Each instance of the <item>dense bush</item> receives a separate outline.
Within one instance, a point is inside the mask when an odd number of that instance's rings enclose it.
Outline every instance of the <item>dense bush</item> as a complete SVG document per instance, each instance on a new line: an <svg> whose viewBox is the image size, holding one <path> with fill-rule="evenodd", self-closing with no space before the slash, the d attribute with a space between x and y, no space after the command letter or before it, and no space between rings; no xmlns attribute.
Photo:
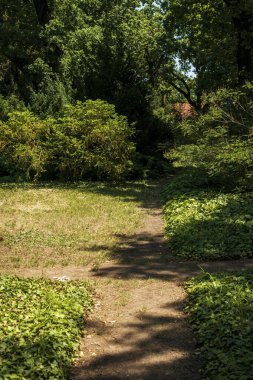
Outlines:
<svg viewBox="0 0 253 380"><path fill-rule="evenodd" d="M21 380L30 379L46 380L53 379L67 379L67 372L78 347L82 328L84 323L83 314L92 306L86 283L73 283L53 282L41 279L21 279L14 277L0 277L0 317L1 321L0 342L0 378Z"/></svg>
<svg viewBox="0 0 253 380"><path fill-rule="evenodd" d="M194 177L185 176L179 177L167 186L164 195L166 200L164 208L164 214L166 226L166 233L171 251L180 257L205 260L208 259L215 260L227 258L231 258L248 257L253 255L253 193L241 194L230 194L208 189L200 178L198 183L199 187L193 184Z"/></svg>
<svg viewBox="0 0 253 380"><path fill-rule="evenodd" d="M15 178L38 179L44 172L47 177L60 178L65 180L89 178L118 179L125 175L132 168L131 156L134 151L134 145L130 140L134 130L128 124L126 118L117 114L114 106L103 101L97 100L83 103L79 102L75 105L66 106L62 117L42 120L27 111L10 113L7 121L0 123L0 171L8 173Z"/></svg>
<svg viewBox="0 0 253 380"><path fill-rule="evenodd" d="M50 123L51 133L48 148L51 157L50 164L61 178L70 179L81 179L85 177L117 179L125 175L132 166L131 160L131 155L134 150L134 144L129 141L134 130L128 125L126 117L116 114L114 106L101 100L93 101L89 100L84 103L78 102L75 106L69 105L66 107L62 118Z"/></svg>
<svg viewBox="0 0 253 380"><path fill-rule="evenodd" d="M249 84L240 90L235 91L229 90L221 90L207 99L209 111L203 114L198 117L185 119L175 127L176 138L178 146L167 153L167 158L173 159L175 166L196 168L206 173L206 177L214 184L219 185L228 189L241 188L245 189L253 187L253 145L252 141L253 127L253 86Z"/></svg>
<svg viewBox="0 0 253 380"><path fill-rule="evenodd" d="M223 130L215 132L217 140L213 146L209 141L214 138L214 133L209 132L207 135L205 140L203 139L196 144L188 145L182 145L171 153L171 158L176 161L178 165L198 167L199 168L206 171L206 176L209 180L210 183L218 185L228 189L236 188L253 188L253 144L251 136L244 140L237 138L231 138L229 142L227 139L227 132Z"/></svg>
<svg viewBox="0 0 253 380"><path fill-rule="evenodd" d="M14 177L18 178L35 179L41 176L42 172L45 171L45 165L48 157L48 153L44 146L47 135L45 123L26 110L25 112L14 112L9 115L9 119L4 123L0 121L0 166L1 170L5 171Z"/></svg>
<svg viewBox="0 0 253 380"><path fill-rule="evenodd" d="M187 282L186 287L189 294L189 302L186 309L189 314L189 317L195 331L200 351L206 359L204 369L203 378L212 380L239 379L253 379L253 303L253 275L250 271L249 273L208 275L200 276Z"/></svg>

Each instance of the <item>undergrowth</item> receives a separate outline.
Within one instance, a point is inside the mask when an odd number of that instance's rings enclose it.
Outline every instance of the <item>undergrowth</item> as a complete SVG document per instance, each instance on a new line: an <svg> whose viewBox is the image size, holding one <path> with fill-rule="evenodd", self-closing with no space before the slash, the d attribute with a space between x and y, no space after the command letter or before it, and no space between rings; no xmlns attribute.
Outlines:
<svg viewBox="0 0 253 380"><path fill-rule="evenodd" d="M245 380L253 379L253 278L253 272L246 272L237 274L220 274L212 275L206 274L190 280L186 283L186 287L189 294L189 300L186 309L196 334L200 352L205 359L203 378L217 380L234 380L238 379Z"/></svg>
<svg viewBox="0 0 253 380"><path fill-rule="evenodd" d="M0 277L0 319L1 323L0 336L0 380L7 380L11 379L20 380L28 380L32 379L47 380L67 379L68 370L72 362L77 349L84 324L84 314L91 308L91 302L88 283L80 282L69 282L51 281L43 279L22 279L10 276Z"/></svg>
<svg viewBox="0 0 253 380"><path fill-rule="evenodd" d="M199 179L193 184L196 178L184 175L177 178L169 184L165 190L165 200L164 212L166 227L166 233L171 251L176 255L182 258L191 259L214 260L247 257L253 256L253 193L227 193L220 190L208 188L206 184Z"/></svg>

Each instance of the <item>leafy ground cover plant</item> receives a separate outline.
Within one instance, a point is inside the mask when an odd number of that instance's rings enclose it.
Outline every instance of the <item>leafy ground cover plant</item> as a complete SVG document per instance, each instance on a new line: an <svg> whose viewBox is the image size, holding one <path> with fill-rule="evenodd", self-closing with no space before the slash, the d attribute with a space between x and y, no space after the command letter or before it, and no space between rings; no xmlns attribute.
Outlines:
<svg viewBox="0 0 253 380"><path fill-rule="evenodd" d="M236 274L219 274L213 275L205 274L192 279L186 283L186 288L189 294L189 300L186 310L189 314L189 318L195 331L200 351L206 359L204 369L203 378L219 380L228 379L253 379L253 310L253 272L245 272Z"/></svg>
<svg viewBox="0 0 253 380"><path fill-rule="evenodd" d="M208 189L201 184L201 178L199 178L199 188L194 188L192 184L193 178L183 175L168 185L165 191L166 202L164 208L164 214L166 226L166 233L169 245L173 253L181 257L189 259L200 259L204 260L209 259L214 260L231 258L248 257L252 256L253 252L253 193L225 193L215 190Z"/></svg>
<svg viewBox="0 0 253 380"><path fill-rule="evenodd" d="M0 378L5 380L13 379L17 380L40 379L50 380L65 379L79 344L80 337L84 324L83 314L91 308L91 302L88 283L80 282L54 282L43 279L25 279L9 276L1 276L0 282Z"/></svg>

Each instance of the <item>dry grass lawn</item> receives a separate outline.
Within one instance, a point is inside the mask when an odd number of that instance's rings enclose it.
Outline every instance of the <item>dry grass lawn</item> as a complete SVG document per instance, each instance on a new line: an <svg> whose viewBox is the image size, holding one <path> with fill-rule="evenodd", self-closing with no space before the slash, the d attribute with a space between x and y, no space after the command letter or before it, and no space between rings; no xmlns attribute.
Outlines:
<svg viewBox="0 0 253 380"><path fill-rule="evenodd" d="M0 184L0 264L2 271L10 268L39 267L75 265L82 266L90 265L97 266L109 257L112 252L116 249L122 235L126 236L134 234L136 230L142 226L145 215L145 204L152 195L152 184L147 185L143 182L129 182L119 186L100 183L81 183L73 184L57 184L53 183L33 184Z"/></svg>

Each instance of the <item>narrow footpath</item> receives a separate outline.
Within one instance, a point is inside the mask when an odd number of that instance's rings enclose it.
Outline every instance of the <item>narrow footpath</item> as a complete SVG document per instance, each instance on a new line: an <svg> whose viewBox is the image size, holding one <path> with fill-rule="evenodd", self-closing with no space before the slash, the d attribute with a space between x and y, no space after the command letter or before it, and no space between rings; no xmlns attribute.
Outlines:
<svg viewBox="0 0 253 380"><path fill-rule="evenodd" d="M193 334L188 325L183 309L185 293L181 285L181 279L172 268L168 271L167 264L164 260L166 248L164 237L161 209L153 205L148 211L144 229L124 242L118 253L118 258L105 264L97 271L92 273L95 283L95 306L94 311L89 317L86 336L82 342L80 359L77 363L72 374L72 380L97 379L109 380L124 379L138 380L145 379L159 380L166 379L191 380L199 378L198 373L200 366L198 358L194 353L195 349Z"/></svg>

